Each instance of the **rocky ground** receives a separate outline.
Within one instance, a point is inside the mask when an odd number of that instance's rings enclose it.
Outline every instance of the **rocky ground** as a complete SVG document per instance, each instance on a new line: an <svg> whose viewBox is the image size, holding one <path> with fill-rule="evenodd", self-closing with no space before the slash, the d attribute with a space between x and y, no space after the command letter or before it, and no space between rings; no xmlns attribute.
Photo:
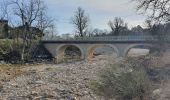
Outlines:
<svg viewBox="0 0 170 100"><path fill-rule="evenodd" d="M5 69L9 71L6 72L2 70L0 74L1 79L0 84L0 100L53 100L102 100L103 98L96 96L89 87L90 85L91 80L95 80L98 73L98 69L99 70L105 67L110 61L112 62L117 61L114 58L106 56L97 56L99 57L93 59L91 62L81 61L72 63L52 64L47 64L28 66L16 68L20 70L12 69ZM15 74L10 74L9 70L14 73Z"/></svg>
<svg viewBox="0 0 170 100"><path fill-rule="evenodd" d="M94 94L92 90L90 89L90 85L91 81L97 79L98 74L99 70L101 70L107 66L107 64L117 62L121 60L121 59L116 58L112 55L108 56L101 55L96 57L90 61L86 61L70 62L58 64L48 64L30 65L24 66L14 65L16 66L10 65L0 65L0 100L105 100L105 99ZM153 91L153 96L158 99L153 99L155 100L170 100L170 82L166 83L162 84L162 86L158 87ZM165 57L162 61L166 62ZM168 62L169 64L169 59Z"/></svg>

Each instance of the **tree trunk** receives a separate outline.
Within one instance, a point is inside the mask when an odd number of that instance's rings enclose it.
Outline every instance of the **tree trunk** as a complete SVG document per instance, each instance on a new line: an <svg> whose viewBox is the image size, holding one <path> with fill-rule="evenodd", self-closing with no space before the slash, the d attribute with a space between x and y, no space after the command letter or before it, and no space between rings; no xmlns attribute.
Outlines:
<svg viewBox="0 0 170 100"><path fill-rule="evenodd" d="M25 46L24 44L21 52L21 59L22 63L24 63L25 57L24 58L25 54L24 56L25 52Z"/></svg>

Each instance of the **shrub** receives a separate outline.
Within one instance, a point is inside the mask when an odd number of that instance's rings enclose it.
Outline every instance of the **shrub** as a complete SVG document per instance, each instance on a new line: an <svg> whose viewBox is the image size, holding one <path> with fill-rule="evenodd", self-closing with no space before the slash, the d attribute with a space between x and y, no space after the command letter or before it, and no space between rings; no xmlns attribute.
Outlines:
<svg viewBox="0 0 170 100"><path fill-rule="evenodd" d="M1 39L0 42L0 53L3 54L10 52L11 50L12 41L8 39Z"/></svg>
<svg viewBox="0 0 170 100"><path fill-rule="evenodd" d="M4 59L4 61L10 63L15 64L16 63L20 63L20 57L21 59L19 51L14 50L12 51L7 53L3 55Z"/></svg>
<svg viewBox="0 0 170 100"><path fill-rule="evenodd" d="M141 100L144 100L144 96L147 97L145 96L149 93L150 83L150 82L145 71L140 65L140 64L125 62L127 63L124 63L110 64L108 68L107 66L106 69L102 70L99 75L99 79L91 83L91 87L94 91L97 94L106 97L107 99L110 98L115 98L123 100L132 100L133 98L137 98Z"/></svg>
<svg viewBox="0 0 170 100"><path fill-rule="evenodd" d="M9 39L0 39L0 60L3 60L7 62L12 62L12 63L16 61L20 60L19 48L17 47L21 46L21 42L17 43L15 40Z"/></svg>

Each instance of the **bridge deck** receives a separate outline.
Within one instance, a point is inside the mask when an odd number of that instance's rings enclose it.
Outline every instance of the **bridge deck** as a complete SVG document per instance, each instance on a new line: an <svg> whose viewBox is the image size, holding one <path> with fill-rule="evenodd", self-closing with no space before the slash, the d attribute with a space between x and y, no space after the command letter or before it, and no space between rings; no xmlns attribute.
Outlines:
<svg viewBox="0 0 170 100"><path fill-rule="evenodd" d="M108 37L104 36L106 37L91 37L75 38L62 39L54 38L45 38L40 42L45 43L78 43L76 44L85 43L153 43L151 42L156 43L162 41L170 42L170 36L106 36Z"/></svg>
<svg viewBox="0 0 170 100"><path fill-rule="evenodd" d="M90 44L103 43L107 43L105 44L112 43L156 43L159 41L68 41L62 40L64 41L50 40L44 40L40 42L43 43L51 43L64 44L62 43L69 44L73 44L71 43L80 44Z"/></svg>

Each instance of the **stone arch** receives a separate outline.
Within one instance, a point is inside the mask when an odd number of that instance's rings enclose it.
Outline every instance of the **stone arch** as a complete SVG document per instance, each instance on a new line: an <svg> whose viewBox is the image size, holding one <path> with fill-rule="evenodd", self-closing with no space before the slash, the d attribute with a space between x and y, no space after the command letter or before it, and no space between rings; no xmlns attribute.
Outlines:
<svg viewBox="0 0 170 100"><path fill-rule="evenodd" d="M84 59L84 54L83 50L79 45L75 44L61 44L63 45L59 45L56 50L56 57L55 57L57 61L57 63L62 62L64 58L66 48L72 46L73 46L79 49L81 54L81 55L80 59Z"/></svg>
<svg viewBox="0 0 170 100"><path fill-rule="evenodd" d="M111 44L93 44L95 45L91 45L91 46L87 48L87 54L86 55L88 59L89 60L95 56L93 55L95 51L95 49L101 47L108 46L112 48L113 48L113 49L116 53L119 58L119 54L120 55L118 48L115 46Z"/></svg>
<svg viewBox="0 0 170 100"><path fill-rule="evenodd" d="M123 53L123 57L126 57L127 56L129 51L131 51L129 50L138 46L143 46L151 48L155 47L151 44L133 44L128 46L127 46L124 51Z"/></svg>

